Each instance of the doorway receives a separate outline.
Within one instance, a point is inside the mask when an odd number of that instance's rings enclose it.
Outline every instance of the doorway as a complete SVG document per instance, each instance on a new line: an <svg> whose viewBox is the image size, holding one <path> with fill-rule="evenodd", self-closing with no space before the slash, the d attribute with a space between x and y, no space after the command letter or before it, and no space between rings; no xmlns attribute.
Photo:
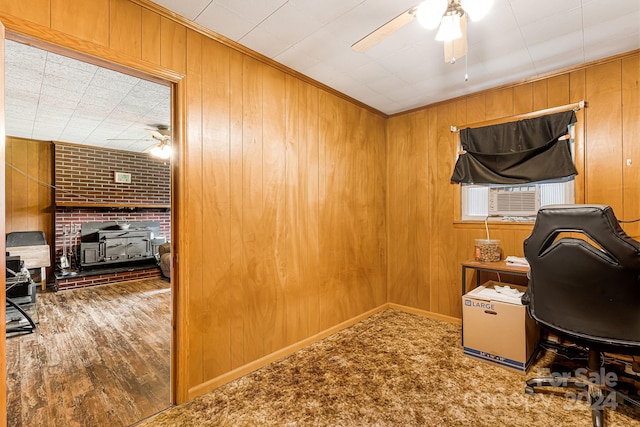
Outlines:
<svg viewBox="0 0 640 427"><path fill-rule="evenodd" d="M128 425L147 417L171 405L172 284L158 277L125 284L113 283L36 295L40 326L32 334L14 337L7 343L8 425L37 425L39 420L48 419L65 426L74 422L116 425ZM69 56L7 40L6 50L7 84L7 135L17 147L23 143L41 153L44 143L53 155L58 140L74 148L89 147L95 153L105 150L134 153L138 158L158 143L150 132L171 124L171 84L151 76L129 75ZM127 222L151 209L153 218L164 210L169 218L169 230L175 226L171 221L171 205L157 208L139 202L134 210L119 207L104 194L78 195L80 185L72 185L64 191L85 199L81 206L76 202L56 207L56 157L50 158L50 167L45 166L47 149L35 169L27 161L18 165L7 157L6 169L20 177L26 188L6 192L27 195L4 203L12 212L7 232L27 228L49 228L49 243L52 247L52 267L59 263L61 237L64 257L79 259L77 232L80 227L60 227L61 217L74 217L73 209L80 209L86 220L88 209L106 222L122 219ZM44 193L43 188L53 191L50 206L38 206L39 197ZM12 68L20 71L20 76L35 78L30 82L12 82ZM170 160L163 160L168 164L170 193L172 185ZM104 159L105 154L96 154L96 162ZM166 329L166 334L154 334L154 330ZM31 212L25 220L19 212ZM169 242L172 231L164 231ZM19 183L8 180L7 187ZM20 414L11 413L21 406ZM32 157L27 148L26 159ZM153 346L157 351L146 351Z"/></svg>

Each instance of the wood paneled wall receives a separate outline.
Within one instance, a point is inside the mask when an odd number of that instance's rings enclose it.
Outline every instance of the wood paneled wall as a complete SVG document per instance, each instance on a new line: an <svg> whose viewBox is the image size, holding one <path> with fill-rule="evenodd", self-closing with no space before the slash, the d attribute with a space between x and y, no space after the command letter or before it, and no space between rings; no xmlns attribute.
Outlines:
<svg viewBox="0 0 640 427"><path fill-rule="evenodd" d="M197 385L235 369L376 307L386 302L385 171L384 119L190 30L187 35L187 177L189 200L200 199L190 207L183 231L194 240L188 246L189 324L198 325L190 344L189 383Z"/></svg>
<svg viewBox="0 0 640 427"><path fill-rule="evenodd" d="M640 135L640 55L636 52L576 70L530 82L468 96L390 118L387 126L388 207L389 250L388 269L389 302L400 304L455 317L461 317L461 262L473 258L474 239L485 237L484 224L456 224L459 194L457 185L449 183L456 156L456 141L449 127L503 118L586 100L589 107L578 112L576 159L579 174L576 180L576 202L581 203L601 203L611 205L619 219L640 219L640 149L637 142ZM491 225L491 238L500 239L504 254L523 256L522 242L530 234L531 226L520 224ZM632 223L622 225L631 236L640 237L640 224Z"/></svg>
<svg viewBox="0 0 640 427"><path fill-rule="evenodd" d="M16 231L32 231L37 230L44 231L48 242L53 247L54 238L53 223L54 208L53 197L53 144L49 142L7 137L5 148L6 157L5 174L5 233ZM51 267L48 271L52 271Z"/></svg>
<svg viewBox="0 0 640 427"><path fill-rule="evenodd" d="M177 87L186 97L177 101L186 118L176 181L178 212L175 240L178 261L176 323L179 338L176 401L185 400L212 387L220 377L268 355L372 310L386 303L386 185L385 118L254 55L216 41L182 25L145 0L35 0L29 3L0 0L0 18L10 30L106 60L145 71L154 69L186 75Z"/></svg>

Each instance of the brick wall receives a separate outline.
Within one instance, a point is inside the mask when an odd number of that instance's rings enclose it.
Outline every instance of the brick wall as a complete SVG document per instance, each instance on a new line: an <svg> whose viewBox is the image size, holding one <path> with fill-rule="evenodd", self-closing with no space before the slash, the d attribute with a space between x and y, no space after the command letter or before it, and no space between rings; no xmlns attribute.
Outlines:
<svg viewBox="0 0 640 427"><path fill-rule="evenodd" d="M66 243L75 247L80 244L79 234L81 224L87 222L120 221L124 222L141 221L154 221L160 223L160 233L169 241L171 234L170 210L165 207L171 204L170 171L169 162L153 158L147 154L105 149L96 147L77 146L63 143L55 143L55 201L57 205L55 212L54 246L57 261L62 254L63 242L63 230L76 231ZM93 276L64 278L56 280L58 289L65 289L90 286L160 276L158 267L144 270L108 273ZM114 172L131 173L131 183L115 183ZM145 207L127 208L131 205L144 205ZM90 206L94 204L102 206Z"/></svg>
<svg viewBox="0 0 640 427"><path fill-rule="evenodd" d="M170 167L169 162L154 158L147 154L56 143L55 148L55 200L57 204L92 204L121 204L170 205ZM131 184L114 183L114 172L131 173Z"/></svg>
<svg viewBox="0 0 640 427"><path fill-rule="evenodd" d="M143 270L121 272L83 277L72 277L56 280L56 284L59 290L79 288L100 285L145 279L150 278L161 277L160 268L152 268Z"/></svg>

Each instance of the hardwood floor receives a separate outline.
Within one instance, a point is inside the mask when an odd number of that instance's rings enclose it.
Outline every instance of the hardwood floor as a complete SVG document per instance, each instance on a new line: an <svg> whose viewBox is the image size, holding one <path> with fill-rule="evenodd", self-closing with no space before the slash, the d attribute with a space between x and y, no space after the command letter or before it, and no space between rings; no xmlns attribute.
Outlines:
<svg viewBox="0 0 640 427"><path fill-rule="evenodd" d="M123 426L130 425L170 406L170 348L171 332L169 283L159 278L68 291L39 293L37 299L39 323L35 333L7 339L7 395L8 426Z"/></svg>

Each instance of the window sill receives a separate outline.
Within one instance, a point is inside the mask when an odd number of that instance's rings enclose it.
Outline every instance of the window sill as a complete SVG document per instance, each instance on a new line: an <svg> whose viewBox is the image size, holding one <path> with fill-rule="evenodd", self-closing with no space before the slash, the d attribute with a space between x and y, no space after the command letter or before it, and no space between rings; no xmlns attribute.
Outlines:
<svg viewBox="0 0 640 427"><path fill-rule="evenodd" d="M528 222L517 222L495 221L488 221L488 227L491 229L520 230L531 230L534 224L534 221ZM453 221L454 229L485 229L485 222L483 221L463 220Z"/></svg>

